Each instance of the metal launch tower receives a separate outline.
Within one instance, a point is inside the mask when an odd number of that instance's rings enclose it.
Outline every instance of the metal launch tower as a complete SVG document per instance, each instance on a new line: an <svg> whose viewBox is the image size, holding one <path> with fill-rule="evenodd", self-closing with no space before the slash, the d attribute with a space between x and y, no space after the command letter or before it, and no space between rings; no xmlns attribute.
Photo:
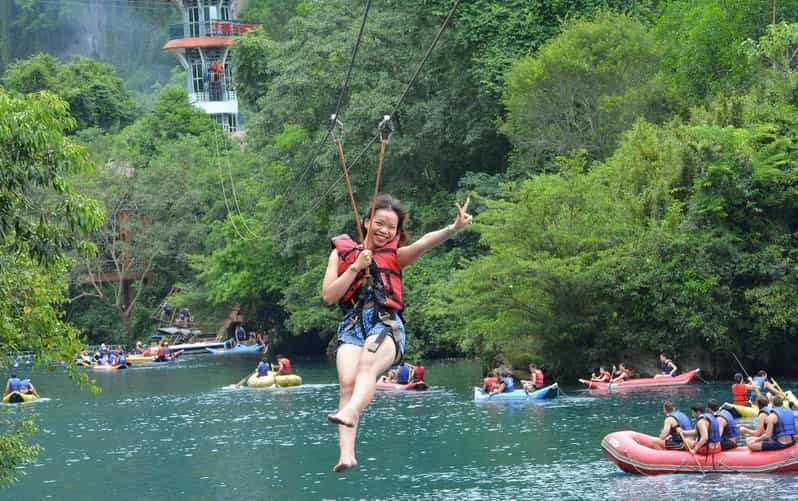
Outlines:
<svg viewBox="0 0 798 501"><path fill-rule="evenodd" d="M229 132L235 132L239 127L238 103L232 71L231 49L233 38L258 25L235 20L240 0L171 0L182 11L183 23L169 26L169 41L164 45L163 49L174 54L187 71L186 82L190 103L206 111Z"/></svg>

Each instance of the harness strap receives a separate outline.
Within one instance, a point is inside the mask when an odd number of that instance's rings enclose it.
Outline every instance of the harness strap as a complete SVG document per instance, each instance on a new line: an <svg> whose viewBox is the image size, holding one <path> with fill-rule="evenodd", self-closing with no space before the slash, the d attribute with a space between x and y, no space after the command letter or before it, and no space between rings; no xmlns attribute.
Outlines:
<svg viewBox="0 0 798 501"><path fill-rule="evenodd" d="M379 333L374 341L369 345L368 350L373 353L376 353L386 338L390 335L395 344L395 358L393 364L399 363L403 358L399 348L399 331L398 322L393 317L392 313L387 311L382 311L378 314L381 321L385 324L385 328Z"/></svg>

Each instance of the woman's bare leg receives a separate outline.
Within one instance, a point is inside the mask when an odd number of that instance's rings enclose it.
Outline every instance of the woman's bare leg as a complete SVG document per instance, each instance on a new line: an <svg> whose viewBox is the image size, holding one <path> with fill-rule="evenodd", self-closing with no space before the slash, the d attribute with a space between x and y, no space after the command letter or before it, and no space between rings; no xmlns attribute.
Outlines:
<svg viewBox="0 0 798 501"><path fill-rule="evenodd" d="M336 361L340 392L338 409L340 410L347 405L353 393L360 355L365 348L342 343L337 350ZM355 453L355 443L357 431L357 427L349 427L339 424L338 428L340 453L338 462L334 468L334 472L342 472L357 465Z"/></svg>
<svg viewBox="0 0 798 501"><path fill-rule="evenodd" d="M375 354L366 349L362 349L357 366L357 374L355 379L354 390L348 402L334 414L327 417L332 422L349 427L355 427L361 411L366 408L372 399L376 388L377 378L395 361L396 349L395 343L387 337ZM366 342L367 346L372 340L367 338Z"/></svg>

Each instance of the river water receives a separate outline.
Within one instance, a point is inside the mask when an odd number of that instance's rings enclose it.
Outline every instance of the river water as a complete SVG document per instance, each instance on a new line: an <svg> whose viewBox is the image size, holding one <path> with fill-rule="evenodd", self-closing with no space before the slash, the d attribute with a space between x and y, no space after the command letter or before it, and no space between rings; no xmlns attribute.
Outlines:
<svg viewBox="0 0 798 501"><path fill-rule="evenodd" d="M12 412L36 413L42 431L35 438L45 449L35 464L20 468L22 476L16 486L0 491L0 499L18 500L157 499L528 499L725 499L796 498L798 475L670 475L647 477L625 474L602 455L599 445L604 434L629 428L656 435L662 424L661 401L670 397L684 410L692 401L729 400L729 384L698 384L682 388L611 395L592 394L563 383L566 396L540 404L473 401L472 385L481 378L478 363L447 360L426 365L431 391L419 393L379 393L361 420L357 469L343 474L330 473L337 458L337 432L324 417L336 407L338 391L332 362L295 360L294 369L304 377L305 386L282 391L229 387L254 368L256 360L196 356L168 366L138 367L117 373L93 373L103 392L96 396L79 389L61 373L36 375L34 382L45 400L13 408Z"/></svg>

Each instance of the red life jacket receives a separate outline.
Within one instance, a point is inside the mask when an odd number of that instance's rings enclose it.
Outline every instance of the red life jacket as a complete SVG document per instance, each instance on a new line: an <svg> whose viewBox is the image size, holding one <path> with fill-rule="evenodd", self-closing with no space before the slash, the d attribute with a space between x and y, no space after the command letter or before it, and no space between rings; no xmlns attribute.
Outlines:
<svg viewBox="0 0 798 501"><path fill-rule="evenodd" d="M747 402L746 395L747 392L745 383L741 383L739 384L733 384L731 390L732 390L734 405L742 405Z"/></svg>
<svg viewBox="0 0 798 501"><path fill-rule="evenodd" d="M385 290L385 297L381 298L377 294L376 300L385 308L399 311L403 309L402 296L402 273L397 260L398 239L394 239L384 247L373 250L373 258L371 270L375 280L380 280ZM338 276L342 275L356 260L361 250L360 245L345 234L332 238L332 244L338 254ZM364 283L363 275L361 272L342 297L339 303L344 309L348 309L356 304L359 290Z"/></svg>
<svg viewBox="0 0 798 501"><path fill-rule="evenodd" d="M413 381L416 382L423 381L424 379L424 375L425 371L424 367L420 366L416 366L413 370Z"/></svg>
<svg viewBox="0 0 798 501"><path fill-rule="evenodd" d="M544 385L544 375L541 369L535 369L535 386L538 388L542 388Z"/></svg>
<svg viewBox="0 0 798 501"><path fill-rule="evenodd" d="M291 373L292 369L290 360L286 358L282 358L279 362L281 372L284 374L288 374Z"/></svg>
<svg viewBox="0 0 798 501"><path fill-rule="evenodd" d="M605 369L606 370L601 371L599 375L602 377L607 376L606 382L607 381L608 382L612 380L612 375L610 372Z"/></svg>

